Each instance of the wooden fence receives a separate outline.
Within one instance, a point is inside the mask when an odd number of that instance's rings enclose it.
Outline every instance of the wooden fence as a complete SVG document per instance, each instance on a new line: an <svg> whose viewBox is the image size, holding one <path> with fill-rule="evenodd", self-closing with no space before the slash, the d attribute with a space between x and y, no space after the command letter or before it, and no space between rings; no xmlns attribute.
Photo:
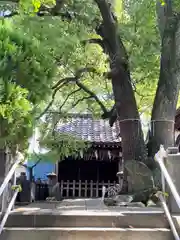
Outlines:
<svg viewBox="0 0 180 240"><path fill-rule="evenodd" d="M81 180L77 181L65 181L61 180L60 185L61 196L64 198L71 198L69 197L76 198L74 197L79 198L95 198L102 197L102 187L104 186L108 187L113 185L117 183L115 181L113 182L107 181L109 182L99 182L97 181L95 182L91 180L92 181L87 181L87 180L82 182Z"/></svg>
<svg viewBox="0 0 180 240"><path fill-rule="evenodd" d="M82 180L77 181L73 180L74 181L65 181L61 180L60 184L60 188L61 196L64 198L97 198L102 197L102 187L104 186L108 187L116 184L116 181L110 182L111 181L106 182L90 181L80 181ZM37 184L36 187L36 201L45 200L49 196L48 193L48 188L47 184Z"/></svg>

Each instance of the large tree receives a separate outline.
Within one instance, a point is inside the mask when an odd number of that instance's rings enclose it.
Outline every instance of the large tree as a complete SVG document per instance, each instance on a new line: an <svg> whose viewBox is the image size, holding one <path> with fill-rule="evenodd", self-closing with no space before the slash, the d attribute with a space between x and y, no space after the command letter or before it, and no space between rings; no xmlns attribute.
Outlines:
<svg viewBox="0 0 180 240"><path fill-rule="evenodd" d="M174 145L174 119L177 102L179 91L179 85L180 79L178 62L179 58L179 26L179 14L173 11L173 2L169 0L163 2L157 2L157 13L159 21L159 26L161 37L161 58L159 79L155 98L152 110L151 121L151 131L150 142L151 149L150 153L152 157L162 143L165 147ZM117 31L116 22L106 1L96 0L102 16L103 20L101 36L104 40L108 41L109 45L108 53L111 58L111 71L109 76L112 81L116 110L120 124L121 130L123 152L125 160L135 159L145 161L146 159L146 150L139 121L139 114L133 90L132 85L128 55L125 47L120 36ZM132 132L128 130L132 128Z"/></svg>
<svg viewBox="0 0 180 240"><path fill-rule="evenodd" d="M10 157L15 154L17 147L24 150L28 148L28 137L31 136L34 125L35 116L39 113L39 107L43 102L47 100L47 96L50 94L50 90L53 83L53 77L55 73L55 69L53 63L54 60L46 49L42 47L37 39L30 38L21 31L17 29L14 29L13 23L4 21L4 19L0 19L0 26L0 128L0 158L1 162L0 173L0 182L2 182L9 169L14 161L14 157ZM44 54L42 56L42 50Z"/></svg>
<svg viewBox="0 0 180 240"><path fill-rule="evenodd" d="M14 155L17 149L26 153L27 153L29 143L28 140L32 135L36 123L35 120L40 113L41 106L43 102L47 101L53 85L53 77L55 76L57 67L54 64L54 59L45 48L40 43L37 38L32 38L19 29L14 29L14 21L5 21L1 18L0 33L0 70L1 74L0 81L0 140L0 158L1 162L0 179L1 182L14 161Z"/></svg>
<svg viewBox="0 0 180 240"><path fill-rule="evenodd" d="M121 131L123 154L124 160L129 160L134 159L146 162L149 156L153 156L158 149L160 144L164 144L166 148L174 144L174 118L179 92L179 56L180 52L179 48L180 44L179 34L180 26L178 8L178 3L170 0L153 2L152 0L136 1L122 1L121 4L116 1L110 5L107 0L81 1L68 1L56 0L55 5L51 7L41 4L41 1L34 1L37 17L23 17L23 25L21 20L17 18L20 28L24 27L28 33L36 37L42 41L53 55L59 70L57 78L61 78L54 85L52 89L53 91L52 100L45 110L50 110L56 95L60 92L60 100L56 101L59 105L59 111L69 101L71 107L75 107L81 100L85 100L90 109L94 110L93 102L97 102L103 112L102 116L105 118L110 118L110 124L113 125L114 121L118 119L120 125ZM157 87L155 97L152 109L151 118L151 127L149 133L149 137L148 152L143 136L142 128L139 111L139 100L145 99L143 103L143 108L147 106L152 101L156 83ZM108 93L112 89L115 103L113 106L112 95ZM147 92L153 89L152 96L147 97ZM143 89L143 93L138 93L138 89ZM158 20L157 22L155 16L157 11ZM108 110L111 104L112 109ZM15 15L20 13L16 11ZM92 5L96 2L96 6ZM159 37L157 29L159 29Z"/></svg>
<svg viewBox="0 0 180 240"><path fill-rule="evenodd" d="M39 110L38 104L39 105L46 100L53 82L53 76L55 73L53 63L53 59L45 49L40 47L39 42L31 39L27 36L24 36L23 32L16 30L14 31L12 24L6 23L0 24L0 53L1 57L0 64L0 70L1 74L0 83L0 91L1 95L0 104L0 122L1 126L0 139L0 149L3 149L8 146L12 149L18 144L24 146L23 142L27 142L27 139L30 135L33 128L34 117L38 114ZM45 51L42 56L41 51Z"/></svg>

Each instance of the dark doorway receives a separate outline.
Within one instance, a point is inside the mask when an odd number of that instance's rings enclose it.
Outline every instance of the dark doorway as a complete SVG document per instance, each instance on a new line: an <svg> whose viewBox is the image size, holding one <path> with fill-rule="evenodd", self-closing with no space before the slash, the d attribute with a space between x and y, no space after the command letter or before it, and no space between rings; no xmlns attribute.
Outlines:
<svg viewBox="0 0 180 240"><path fill-rule="evenodd" d="M59 163L58 176L58 180L61 181L61 180L68 181L66 180L72 181L74 180L79 181L79 180L83 181L87 180L88 181L92 180L95 181L105 181L105 182L109 180L112 181L117 181L116 174L118 171L118 163L114 161L110 162L111 161L103 161L93 160L87 161L81 160L77 160L70 158L67 159Z"/></svg>
<svg viewBox="0 0 180 240"><path fill-rule="evenodd" d="M103 161L93 160L87 161L81 160L77 160L70 158L67 159L59 163L58 179L60 183L61 193L62 197L69 198L86 197L97 198L102 196L102 185L107 187L113 184L117 181L116 174L118 170L118 162Z"/></svg>

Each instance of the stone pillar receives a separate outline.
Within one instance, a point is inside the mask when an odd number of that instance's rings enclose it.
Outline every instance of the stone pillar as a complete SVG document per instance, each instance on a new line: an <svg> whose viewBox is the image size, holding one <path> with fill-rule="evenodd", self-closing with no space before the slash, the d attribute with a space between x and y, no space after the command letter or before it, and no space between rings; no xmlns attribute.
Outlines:
<svg viewBox="0 0 180 240"><path fill-rule="evenodd" d="M122 159L120 158L118 162L118 173L123 172ZM117 175L118 179L118 183L122 182L121 181L121 177L123 176Z"/></svg>
<svg viewBox="0 0 180 240"><path fill-rule="evenodd" d="M166 163L167 170L171 177L179 194L180 194L180 153L178 152L178 148L168 148L168 156L165 163ZM180 213L180 210L170 190L168 185L166 185L167 187L167 191L169 195L168 200L169 209L173 214Z"/></svg>
<svg viewBox="0 0 180 240"><path fill-rule="evenodd" d="M48 175L47 173L48 183L49 196L50 198L54 197L53 192L53 188L56 184L58 181L57 182L57 177L55 173L49 173Z"/></svg>

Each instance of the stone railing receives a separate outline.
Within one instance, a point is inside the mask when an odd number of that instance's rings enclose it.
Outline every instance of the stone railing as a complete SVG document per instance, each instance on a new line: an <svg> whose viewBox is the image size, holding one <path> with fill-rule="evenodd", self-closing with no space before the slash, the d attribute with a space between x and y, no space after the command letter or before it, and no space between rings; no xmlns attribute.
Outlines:
<svg viewBox="0 0 180 240"><path fill-rule="evenodd" d="M180 238L173 220L172 215L173 214L179 214L180 212L180 194L179 196L180 188L180 153L178 153L178 149L176 148L170 148L169 147L167 151L165 151L163 146L160 146L160 150L158 152L155 156L155 160L158 162L161 172L162 188L162 192L159 192L158 195L159 198L170 226L175 239L176 240L180 240ZM164 192L168 192L168 205L166 204L166 200L164 196Z"/></svg>

